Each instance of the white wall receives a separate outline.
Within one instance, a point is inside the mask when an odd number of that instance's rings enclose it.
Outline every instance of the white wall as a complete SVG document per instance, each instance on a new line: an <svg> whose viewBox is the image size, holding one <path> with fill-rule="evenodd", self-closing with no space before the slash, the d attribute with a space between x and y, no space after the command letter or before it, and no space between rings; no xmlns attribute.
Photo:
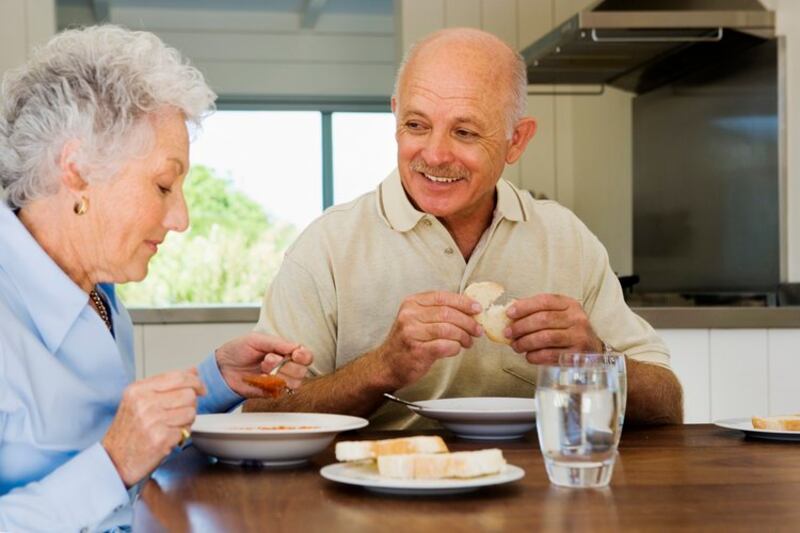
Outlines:
<svg viewBox="0 0 800 533"><path fill-rule="evenodd" d="M24 63L33 47L45 43L55 32L55 0L0 0L0 75L9 68L16 67Z"/></svg>
<svg viewBox="0 0 800 533"><path fill-rule="evenodd" d="M632 94L607 87L603 96L566 96L534 95L528 97L528 114L538 120L538 131L520 161L506 170L503 176L520 186L544 194L573 210L603 242L608 250L612 266L618 274L630 274L632 270ZM497 35L519 51L594 0L395 0L395 29L398 55L423 35L444 27L465 26L480 28ZM530 91L543 92L570 90L570 87L531 86Z"/></svg>
<svg viewBox="0 0 800 533"><path fill-rule="evenodd" d="M785 74L785 91L786 129L784 133L784 141L786 169L786 179L784 192L786 259L785 274L787 281L800 282L800 107L800 3L796 0L761 0L762 4L776 12L777 34L783 37L783 66Z"/></svg>
<svg viewBox="0 0 800 533"><path fill-rule="evenodd" d="M111 3L110 21L135 29L145 29L153 32L188 56L204 73L213 89L221 95L269 97L359 96L388 98L392 86L395 58L392 15L321 14L314 29L301 28L301 14L280 11L204 10L128 7L121 2Z"/></svg>
<svg viewBox="0 0 800 533"><path fill-rule="evenodd" d="M25 62L33 48L46 42L56 32L55 11L55 0L0 0L0 79L6 70L19 66ZM3 198L3 188L0 186L0 198Z"/></svg>

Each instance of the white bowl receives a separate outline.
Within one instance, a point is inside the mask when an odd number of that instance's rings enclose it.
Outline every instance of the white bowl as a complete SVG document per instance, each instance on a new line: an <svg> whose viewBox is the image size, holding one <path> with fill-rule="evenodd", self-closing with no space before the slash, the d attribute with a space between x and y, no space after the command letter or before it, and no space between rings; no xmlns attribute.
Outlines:
<svg viewBox="0 0 800 533"><path fill-rule="evenodd" d="M226 463L240 464L244 462L257 462L267 466L287 466L305 463L311 456L324 450L340 432L362 428L368 425L368 420L352 416L318 413L232 413L222 414L198 415L192 427L192 444L201 451ZM276 429L278 425L287 429Z"/></svg>
<svg viewBox="0 0 800 533"><path fill-rule="evenodd" d="M489 397L467 397L419 401L414 403L422 408L412 407L408 408L420 415L437 421L443 426L462 438L486 440L503 440L520 438L535 427L535 403L533 398Z"/></svg>

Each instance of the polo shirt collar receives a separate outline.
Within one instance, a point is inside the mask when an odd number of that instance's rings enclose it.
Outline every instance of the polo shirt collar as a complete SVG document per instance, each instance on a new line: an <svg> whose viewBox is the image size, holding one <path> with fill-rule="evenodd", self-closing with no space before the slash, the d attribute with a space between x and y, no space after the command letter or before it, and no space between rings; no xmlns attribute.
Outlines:
<svg viewBox="0 0 800 533"><path fill-rule="evenodd" d="M88 303L88 296L47 254L20 221L14 213L4 202L0 202L0 269L6 273L11 283L17 289L21 303L25 306L43 341L51 352L56 352L84 308Z"/></svg>
<svg viewBox="0 0 800 533"><path fill-rule="evenodd" d="M403 187L399 173L396 169L379 185L376 197L378 211L381 217L390 228L404 233L414 228L419 221L427 215L415 208L409 199ZM501 178L496 187L498 201L495 210L495 217L501 217L513 221L526 221L529 217L522 197L523 193L506 180Z"/></svg>
<svg viewBox="0 0 800 533"><path fill-rule="evenodd" d="M506 219L517 222L526 221L530 218L526 207L526 203L523 199L523 195L528 194L527 192L519 190L512 184L506 180L501 178L498 182L496 189L498 199L495 213Z"/></svg>

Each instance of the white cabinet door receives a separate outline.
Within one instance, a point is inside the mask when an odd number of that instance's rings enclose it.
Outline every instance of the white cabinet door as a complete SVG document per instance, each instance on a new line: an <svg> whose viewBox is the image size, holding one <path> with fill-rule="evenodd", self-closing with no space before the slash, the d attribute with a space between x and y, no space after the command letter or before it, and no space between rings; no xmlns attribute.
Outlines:
<svg viewBox="0 0 800 533"><path fill-rule="evenodd" d="M169 370L187 368L198 364L214 350L226 341L251 331L253 327L253 323L224 323L222 324L188 324L148 325L144 326L144 355L143 376L151 376Z"/></svg>
<svg viewBox="0 0 800 533"><path fill-rule="evenodd" d="M796 380L800 374L800 330L790 329L774 329L768 331L769 353L769 369L768 373L769 387L769 415L800 414L800 386Z"/></svg>
<svg viewBox="0 0 800 533"><path fill-rule="evenodd" d="M657 331L670 350L672 368L680 381L683 388L684 410L684 423L708 423L711 419L710 362L709 341L709 331L702 329L667 329Z"/></svg>
<svg viewBox="0 0 800 533"><path fill-rule="evenodd" d="M735 417L748 417L756 414L768 412L768 347L767 330L746 329L736 330L718 330L710 330L711 378L711 414L712 420Z"/></svg>

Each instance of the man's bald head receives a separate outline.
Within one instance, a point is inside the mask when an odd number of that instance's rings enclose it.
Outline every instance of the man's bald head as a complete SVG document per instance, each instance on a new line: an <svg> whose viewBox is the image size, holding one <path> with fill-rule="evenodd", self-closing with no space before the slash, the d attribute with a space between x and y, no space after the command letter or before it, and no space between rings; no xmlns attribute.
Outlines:
<svg viewBox="0 0 800 533"><path fill-rule="evenodd" d="M523 58L513 49L493 34L473 28L450 28L435 32L413 44L406 54L397 72L394 88L393 96L398 102L402 94L403 84L409 73L421 69L433 70L451 68L457 68L473 75L478 79L491 81L501 93L506 94L507 135L510 135L514 125L525 114L527 91L526 67ZM493 97L490 93L486 97Z"/></svg>

